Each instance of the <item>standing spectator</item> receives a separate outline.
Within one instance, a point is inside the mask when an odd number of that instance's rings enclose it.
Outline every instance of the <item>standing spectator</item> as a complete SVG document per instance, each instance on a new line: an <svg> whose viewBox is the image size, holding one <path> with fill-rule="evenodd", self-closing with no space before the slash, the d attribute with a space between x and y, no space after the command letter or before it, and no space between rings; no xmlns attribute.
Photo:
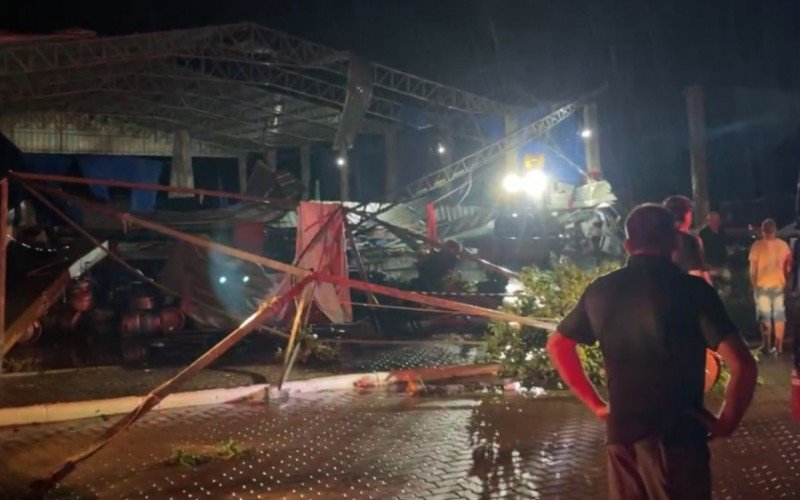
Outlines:
<svg viewBox="0 0 800 500"><path fill-rule="evenodd" d="M663 205L672 215L678 232L678 241L677 246L672 256L673 261L684 273L704 278L710 285L712 282L706 267L702 242L698 237L690 233L693 220L693 203L689 198L678 195L673 195L664 200Z"/></svg>
<svg viewBox="0 0 800 500"><path fill-rule="evenodd" d="M752 399L757 377L756 364L713 288L699 279L686 275L669 260L676 243L676 233L671 214L659 205L649 204L636 207L627 218L625 248L630 257L626 266L600 278L587 287L577 304L548 339L547 350L564 382L599 419L606 421L609 489L611 499L709 499L712 491L707 437L727 437L735 430ZM714 416L703 407L706 348L716 349L732 371L720 415ZM594 344L597 340L602 353L608 382L608 404L601 398L582 367L576 344Z"/></svg>
<svg viewBox="0 0 800 500"><path fill-rule="evenodd" d="M602 245L601 247L603 232L603 224L602 220L598 218L593 220L590 227L589 226L588 234L592 247L592 253L597 265L600 266L602 259Z"/></svg>
<svg viewBox="0 0 800 500"><path fill-rule="evenodd" d="M777 229L776 222L772 219L766 219L762 224L762 239L755 242L752 247L749 255L750 267L750 279L753 287L758 319L761 325L764 342L763 348L773 354L781 354L783 350L783 342L786 317L785 310L784 291L792 264L792 253L787 243L777 237ZM772 343L774 332L774 346Z"/></svg>
<svg viewBox="0 0 800 500"><path fill-rule="evenodd" d="M727 247L727 238L724 230L721 226L721 218L719 213L713 211L708 214L707 223L700 232L699 236L702 242L706 262L708 266L710 275L717 289L722 296L726 296L731 278L731 273L728 266L729 262L729 257Z"/></svg>

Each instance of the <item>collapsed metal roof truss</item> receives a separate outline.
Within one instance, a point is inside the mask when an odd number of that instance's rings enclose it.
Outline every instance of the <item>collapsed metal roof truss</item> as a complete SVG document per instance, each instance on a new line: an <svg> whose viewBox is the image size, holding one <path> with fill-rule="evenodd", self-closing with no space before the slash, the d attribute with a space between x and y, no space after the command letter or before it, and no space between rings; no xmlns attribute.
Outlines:
<svg viewBox="0 0 800 500"><path fill-rule="evenodd" d="M9 43L0 45L0 114L7 118L28 113L60 113L106 117L167 131L184 128L197 139L222 147L245 150L333 141L347 94L347 81L351 55L254 24L239 24L225 26L113 37L51 42ZM427 114L432 122L448 123L464 136L481 136L475 117L481 114L505 115L517 111L500 103L380 65L371 65L373 92L362 131L380 132L400 121L405 107Z"/></svg>

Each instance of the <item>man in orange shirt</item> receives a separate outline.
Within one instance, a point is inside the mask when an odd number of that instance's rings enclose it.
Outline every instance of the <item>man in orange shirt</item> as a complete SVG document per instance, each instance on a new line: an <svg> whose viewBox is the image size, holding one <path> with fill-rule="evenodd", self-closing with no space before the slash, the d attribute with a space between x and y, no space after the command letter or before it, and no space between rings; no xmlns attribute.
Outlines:
<svg viewBox="0 0 800 500"><path fill-rule="evenodd" d="M762 326L762 333L764 337L764 348L771 353L782 354L786 319L784 303L784 291L786 284L786 277L791 272L792 258L792 253L787 243L777 237L777 227L775 221L767 218L762 225L763 239L756 241L752 246L749 257L750 263L750 278L753 288L758 318ZM773 332L772 323L774 323L774 347L772 344Z"/></svg>

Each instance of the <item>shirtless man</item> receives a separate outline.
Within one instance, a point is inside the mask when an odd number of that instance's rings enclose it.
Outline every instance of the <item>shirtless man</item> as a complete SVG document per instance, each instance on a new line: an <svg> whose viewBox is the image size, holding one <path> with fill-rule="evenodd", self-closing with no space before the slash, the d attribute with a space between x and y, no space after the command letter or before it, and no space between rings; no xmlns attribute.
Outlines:
<svg viewBox="0 0 800 500"><path fill-rule="evenodd" d="M765 350L773 354L781 354L783 350L783 342L786 319L784 301L784 291L788 276L791 271L792 261L792 253L787 243L777 237L777 227L775 221L767 218L762 225L762 239L755 242L751 248L749 256L750 264L750 279L753 287L758 319L761 324ZM771 345L773 337L775 344ZM774 333L772 326L774 322Z"/></svg>

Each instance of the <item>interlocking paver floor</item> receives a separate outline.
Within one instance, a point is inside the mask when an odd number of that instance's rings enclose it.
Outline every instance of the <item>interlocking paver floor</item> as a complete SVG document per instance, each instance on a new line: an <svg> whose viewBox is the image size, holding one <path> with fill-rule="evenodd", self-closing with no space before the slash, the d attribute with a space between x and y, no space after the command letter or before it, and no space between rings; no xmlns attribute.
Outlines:
<svg viewBox="0 0 800 500"><path fill-rule="evenodd" d="M115 366L97 367L55 371L38 374L14 374L0 376L0 408L60 402L67 402L144 395L151 389L178 373L182 367L126 368ZM473 347L452 346L362 347L347 346L343 348L340 366L326 369L300 365L293 369L290 380L314 378L340 372L389 371L427 366L472 363L477 349ZM258 365L250 364L221 366L201 371L181 389L185 391L233 387L250 384L267 382L274 383L279 379L282 368L281 364ZM264 353L265 358L272 355Z"/></svg>
<svg viewBox="0 0 800 500"><path fill-rule="evenodd" d="M410 397L398 394L368 393L330 393L258 404L217 406L150 414L119 439L80 466L52 496L58 498L445 498L604 498L606 486L602 427L573 398L564 395L542 398L490 394L453 397ZM716 498L800 498L800 425L789 418L789 363L785 360L762 361L763 384L741 430L730 440L712 443ZM0 488L9 498L72 453L80 450L114 421L92 420L0 430ZM179 448L187 455L215 456L230 439L241 452L230 458L216 458L195 467L168 464Z"/></svg>

